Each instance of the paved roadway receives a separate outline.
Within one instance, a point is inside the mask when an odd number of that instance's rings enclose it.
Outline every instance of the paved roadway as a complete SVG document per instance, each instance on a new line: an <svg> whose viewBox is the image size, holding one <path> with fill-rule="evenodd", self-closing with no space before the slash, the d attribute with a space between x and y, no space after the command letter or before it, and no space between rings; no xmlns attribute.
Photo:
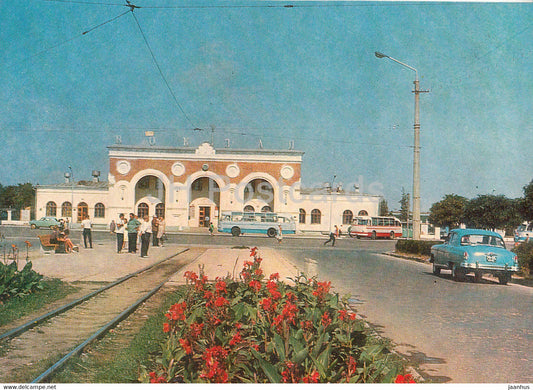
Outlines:
<svg viewBox="0 0 533 390"><path fill-rule="evenodd" d="M256 236L233 237L224 235L214 237L198 234L170 235L171 242L188 245L236 246L270 246L279 250L307 275L318 275L320 280L330 280L337 292L350 294L359 301L358 310L377 331L397 343L397 350L418 365L423 376L434 382L477 383L533 383L533 288L516 285L502 286L487 280L479 284L469 281L462 283L453 282L446 271L439 278L432 275L430 265L381 255L394 249L394 242L386 240L377 241L348 239L337 240L335 248L322 246L326 238L299 238L285 237L281 246L273 239ZM39 234L26 228L7 228L2 226L3 233L12 240L18 237L22 240ZM114 239L113 235L105 232L94 232L95 241Z"/></svg>

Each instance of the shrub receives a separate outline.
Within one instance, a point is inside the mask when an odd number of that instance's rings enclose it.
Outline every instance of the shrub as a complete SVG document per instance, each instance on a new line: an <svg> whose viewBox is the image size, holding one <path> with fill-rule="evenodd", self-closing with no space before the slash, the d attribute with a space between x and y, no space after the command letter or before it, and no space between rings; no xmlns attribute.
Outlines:
<svg viewBox="0 0 533 390"><path fill-rule="evenodd" d="M156 371L141 373L142 382L208 383L212 382L251 383L390 382L398 379L402 366L385 347L384 343L369 336L364 325L347 306L347 301L330 292L331 283L308 279L303 274L293 279L294 286L279 281L279 274L273 274L265 281L260 267L261 259L256 252L257 248L252 248L253 261L246 261L238 282L228 278L209 283L206 276L189 271L184 274L188 282L179 301L169 308L163 330L167 335Z"/></svg>
<svg viewBox="0 0 533 390"><path fill-rule="evenodd" d="M533 269L533 242L524 242L513 248L513 252L517 253L519 265L521 270L526 276L530 276Z"/></svg>
<svg viewBox="0 0 533 390"><path fill-rule="evenodd" d="M396 244L396 251L404 253L426 256L431 256L431 247L434 245L441 244L443 241L436 241L414 240L398 240Z"/></svg>
<svg viewBox="0 0 533 390"><path fill-rule="evenodd" d="M21 271L18 271L18 263L14 261L7 265L0 262L0 302L5 301L11 297L25 295L36 289L42 289L41 280L43 276L39 274L32 269L32 263L28 261Z"/></svg>

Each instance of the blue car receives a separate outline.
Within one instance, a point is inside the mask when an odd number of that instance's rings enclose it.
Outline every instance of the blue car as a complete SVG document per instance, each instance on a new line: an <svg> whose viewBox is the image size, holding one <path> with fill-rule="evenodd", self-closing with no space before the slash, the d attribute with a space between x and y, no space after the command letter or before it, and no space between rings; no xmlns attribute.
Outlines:
<svg viewBox="0 0 533 390"><path fill-rule="evenodd" d="M431 249L430 261L433 265L433 274L439 275L442 269L451 270L452 278L457 281L464 281L466 274L474 273L476 282L480 282L484 273L491 274L498 278L499 282L504 285L510 281L512 273L519 271L517 255L505 249L505 244L501 236L497 233L489 231L476 229L454 229L450 233L444 244L434 245Z"/></svg>

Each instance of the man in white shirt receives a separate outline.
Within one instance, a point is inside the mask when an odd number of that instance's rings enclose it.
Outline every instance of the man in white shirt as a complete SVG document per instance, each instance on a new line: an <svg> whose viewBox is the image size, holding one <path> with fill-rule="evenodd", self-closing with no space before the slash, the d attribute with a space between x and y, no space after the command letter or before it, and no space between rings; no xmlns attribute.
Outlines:
<svg viewBox="0 0 533 390"><path fill-rule="evenodd" d="M119 220L116 224L115 232L117 236L117 253L121 253L124 243L125 226L126 224L125 217L123 213L122 212L119 216Z"/></svg>
<svg viewBox="0 0 533 390"><path fill-rule="evenodd" d="M92 223L87 214L81 223L83 230L84 245L86 249L87 247L87 240L89 240L90 247L92 250Z"/></svg>
<svg viewBox="0 0 533 390"><path fill-rule="evenodd" d="M145 214L143 221L140 226L140 230L139 230L141 237L141 257L147 257L150 240L150 238L152 231L152 225L149 220L149 216Z"/></svg>

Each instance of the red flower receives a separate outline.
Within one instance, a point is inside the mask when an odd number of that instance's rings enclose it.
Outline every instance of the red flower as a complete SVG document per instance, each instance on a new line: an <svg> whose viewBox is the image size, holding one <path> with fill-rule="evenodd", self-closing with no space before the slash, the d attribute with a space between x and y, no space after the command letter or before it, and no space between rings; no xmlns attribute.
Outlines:
<svg viewBox="0 0 533 390"><path fill-rule="evenodd" d="M263 273L262 269L258 268L259 269L256 269L254 273L255 273L256 276L259 276L263 274Z"/></svg>
<svg viewBox="0 0 533 390"><path fill-rule="evenodd" d="M279 280L280 276L279 273L274 273L270 275L269 279L272 280Z"/></svg>
<svg viewBox="0 0 533 390"><path fill-rule="evenodd" d="M192 354L192 347L190 341L186 339L179 339L179 341L183 349L185 350L186 354Z"/></svg>
<svg viewBox="0 0 533 390"><path fill-rule="evenodd" d="M346 318L347 314L347 311L345 310L339 310L338 312L339 316L339 320L342 321Z"/></svg>
<svg viewBox="0 0 533 390"><path fill-rule="evenodd" d="M214 346L214 347L206 349L202 357L205 363L205 368L199 377L208 379L212 382L219 383L224 383L228 381L228 375L225 369L225 360L228 355L228 351L220 346Z"/></svg>
<svg viewBox="0 0 533 390"><path fill-rule="evenodd" d="M169 330L171 329L169 324L168 323L164 323L163 326L163 332L167 333L167 332L171 331Z"/></svg>
<svg viewBox="0 0 533 390"><path fill-rule="evenodd" d="M226 286L226 282L222 280L219 281L218 280L215 286L216 290L217 293L221 293L223 292L227 294Z"/></svg>
<svg viewBox="0 0 533 390"><path fill-rule="evenodd" d="M226 298L222 297L218 297L215 301L215 306L218 307L222 307L226 305L229 305L229 301Z"/></svg>
<svg viewBox="0 0 533 390"><path fill-rule="evenodd" d="M252 249L251 247L250 253L250 257L255 257L258 248L257 247L253 247Z"/></svg>
<svg viewBox="0 0 533 390"><path fill-rule="evenodd" d="M167 318L171 319L172 320L181 320L185 321L185 316L184 312L187 307L186 301L181 303L179 303L172 305L168 312Z"/></svg>
<svg viewBox="0 0 533 390"><path fill-rule="evenodd" d="M332 320L331 319L328 312L325 312L322 316L321 321L323 326L326 327L330 324Z"/></svg>
<svg viewBox="0 0 533 390"><path fill-rule="evenodd" d="M251 261L245 261L244 264L245 267L251 267L255 264Z"/></svg>
<svg viewBox="0 0 533 390"><path fill-rule="evenodd" d="M271 298L264 298L261 302L260 300L260 304L263 309L264 310L268 312L275 311L277 304L274 302L273 302Z"/></svg>
<svg viewBox="0 0 533 390"><path fill-rule="evenodd" d="M307 376L303 378L303 382L306 383L318 383L319 377L319 373L316 371L315 370L312 374Z"/></svg>
<svg viewBox="0 0 533 390"><path fill-rule="evenodd" d="M413 378L410 374L405 374L407 375L398 375L395 380L394 383L416 383Z"/></svg>
<svg viewBox="0 0 533 390"><path fill-rule="evenodd" d="M27 246L30 247L33 245L28 241L24 241Z"/></svg>
<svg viewBox="0 0 533 390"><path fill-rule="evenodd" d="M312 321L308 320L304 321L302 321L300 322L300 326L304 331L308 330L307 331L313 330L313 325Z"/></svg>
<svg viewBox="0 0 533 390"><path fill-rule="evenodd" d="M349 319L353 321L357 320L356 319L356 313L350 313L349 315Z"/></svg>
<svg viewBox="0 0 533 390"><path fill-rule="evenodd" d="M313 295L316 296L319 300L324 298L325 296L329 291L331 284L331 282L319 282L317 283L317 287L314 292L313 290Z"/></svg>
<svg viewBox="0 0 533 390"><path fill-rule="evenodd" d="M261 288L261 284L260 282L256 280L253 280L249 282L249 286L256 292L258 292Z"/></svg>
<svg viewBox="0 0 533 390"><path fill-rule="evenodd" d="M150 372L149 375L150 379L150 383L166 383L166 379L162 376L157 377L157 376L155 372Z"/></svg>
<svg viewBox="0 0 533 390"><path fill-rule="evenodd" d="M203 329L204 325L203 323L197 323L195 322L190 325L191 332L191 336L194 338L195 338L199 337Z"/></svg>
<svg viewBox="0 0 533 390"><path fill-rule="evenodd" d="M242 342L242 338L239 332L237 330L237 332L232 338L229 343L231 345L229 346L234 346L234 345L239 343Z"/></svg>
<svg viewBox="0 0 533 390"><path fill-rule="evenodd" d="M184 277L188 280L193 281L191 282L196 282L197 278L198 280L198 275L195 273L191 271L186 271L184 275Z"/></svg>

